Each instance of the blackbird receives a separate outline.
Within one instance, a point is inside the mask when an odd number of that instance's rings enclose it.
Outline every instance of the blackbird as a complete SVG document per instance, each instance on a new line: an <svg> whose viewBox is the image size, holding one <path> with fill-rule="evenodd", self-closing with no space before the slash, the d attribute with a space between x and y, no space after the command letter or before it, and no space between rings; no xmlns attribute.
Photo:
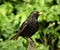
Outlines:
<svg viewBox="0 0 60 50"><path fill-rule="evenodd" d="M10 39L13 40L18 39L19 36L21 36L25 38L30 38L36 31L37 33L38 27L39 29L38 21L38 17L41 13L42 15L42 12L34 11L32 12L31 12L27 19L22 25L17 34Z"/></svg>

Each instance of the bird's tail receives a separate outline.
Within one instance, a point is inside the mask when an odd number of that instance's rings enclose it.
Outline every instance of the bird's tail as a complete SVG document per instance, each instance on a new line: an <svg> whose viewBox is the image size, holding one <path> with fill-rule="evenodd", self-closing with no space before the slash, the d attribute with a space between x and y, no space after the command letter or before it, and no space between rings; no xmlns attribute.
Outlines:
<svg viewBox="0 0 60 50"><path fill-rule="evenodd" d="M10 40L17 40L19 36L19 34L17 34L13 36Z"/></svg>

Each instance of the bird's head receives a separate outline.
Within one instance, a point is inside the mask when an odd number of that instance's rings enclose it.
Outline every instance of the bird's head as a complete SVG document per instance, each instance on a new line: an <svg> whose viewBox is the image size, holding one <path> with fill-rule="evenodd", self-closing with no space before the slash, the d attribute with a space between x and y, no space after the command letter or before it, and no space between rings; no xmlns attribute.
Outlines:
<svg viewBox="0 0 60 50"><path fill-rule="evenodd" d="M39 15L43 14L43 12L33 11L32 13L31 11L30 17L38 18Z"/></svg>

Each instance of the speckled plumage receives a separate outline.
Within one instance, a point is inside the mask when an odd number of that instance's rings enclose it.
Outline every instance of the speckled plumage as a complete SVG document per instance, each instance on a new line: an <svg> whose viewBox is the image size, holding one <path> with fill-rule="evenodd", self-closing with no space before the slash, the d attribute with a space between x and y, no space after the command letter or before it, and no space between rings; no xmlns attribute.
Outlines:
<svg viewBox="0 0 60 50"><path fill-rule="evenodd" d="M34 33L35 35L35 31L36 33L39 27L38 22L37 18L38 20L39 12L37 11L33 11L35 12L31 12L31 13L27 19L22 25L17 34L10 39L13 39L14 40L18 38L20 36L29 38L28 37L30 38Z"/></svg>

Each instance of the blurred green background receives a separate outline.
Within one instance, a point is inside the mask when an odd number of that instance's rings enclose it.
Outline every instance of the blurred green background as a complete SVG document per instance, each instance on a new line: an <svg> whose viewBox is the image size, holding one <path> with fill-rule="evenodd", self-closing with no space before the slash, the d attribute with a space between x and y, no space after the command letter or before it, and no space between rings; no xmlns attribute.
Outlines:
<svg viewBox="0 0 60 50"><path fill-rule="evenodd" d="M39 26L39 28L38 32L35 32L37 33L33 35L32 38L33 39L36 46L36 50L58 50L59 49L60 50L60 0L0 0L0 50L26 50L27 49L27 45L28 45L26 40L24 38L20 37L19 36L18 40L12 41L14 40L10 40L11 37L16 34L19 29L20 26L21 28L22 23L27 19L29 14L31 13L29 12L35 11L35 10L40 12L41 11L45 12L43 15L39 16L38 20L40 28Z"/></svg>

